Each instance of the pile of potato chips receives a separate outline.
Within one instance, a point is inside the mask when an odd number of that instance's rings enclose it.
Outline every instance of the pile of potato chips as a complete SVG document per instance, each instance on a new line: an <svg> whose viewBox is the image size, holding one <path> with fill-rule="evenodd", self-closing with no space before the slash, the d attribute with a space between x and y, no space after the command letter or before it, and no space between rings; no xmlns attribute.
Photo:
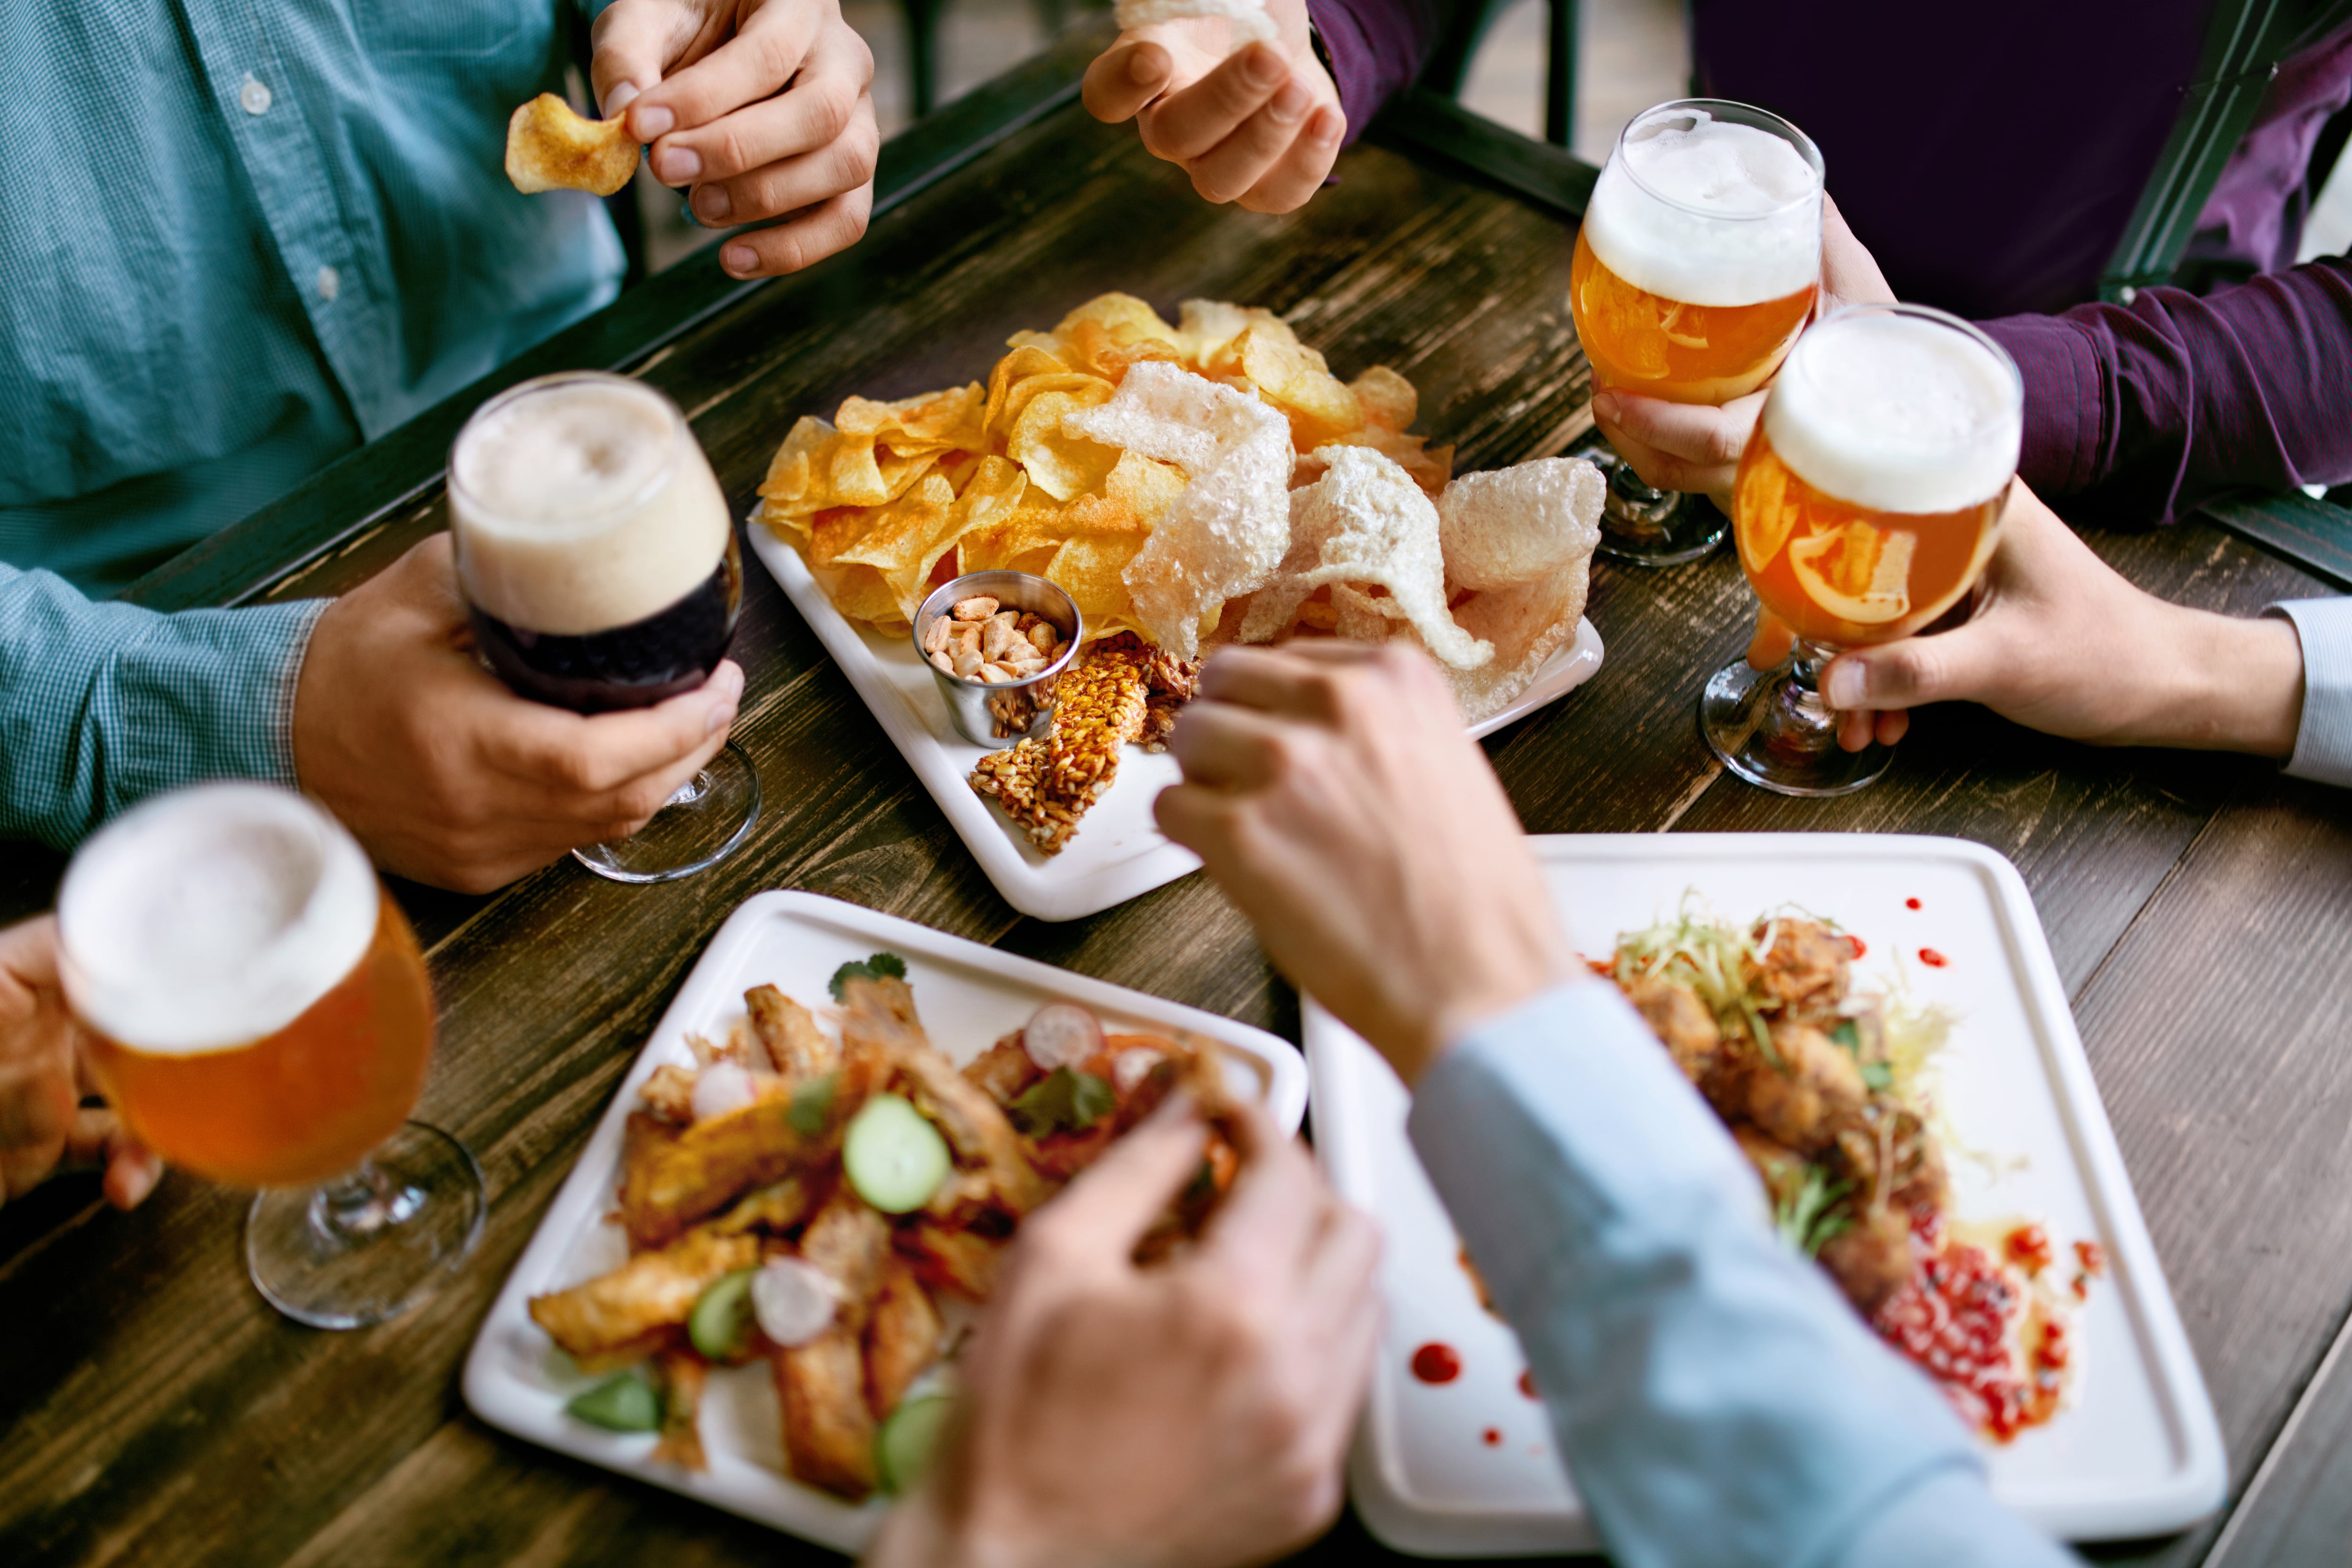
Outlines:
<svg viewBox="0 0 2352 1568"><path fill-rule="evenodd" d="M830 422L804 416L793 426L761 487L760 521L800 550L845 616L892 631L906 626L931 585L966 573L1007 567L1054 580L1080 605L1089 640L1131 629L1190 655L1174 614L1213 630L1223 598L1171 589L1169 610L1145 615L1128 582L1130 565L1199 472L1127 445L1110 445L1065 429L1065 417L1110 404L1133 366L1156 361L1259 398L1288 423L1288 458L1313 478L1308 454L1331 446L1362 446L1393 458L1432 498L1446 486L1453 451L1404 433L1416 416L1417 394L1402 375L1378 366L1345 384L1273 313L1214 301L1185 301L1174 326L1136 298L1113 292L1079 306L1049 333L1018 332L988 382L885 404L851 396Z"/></svg>

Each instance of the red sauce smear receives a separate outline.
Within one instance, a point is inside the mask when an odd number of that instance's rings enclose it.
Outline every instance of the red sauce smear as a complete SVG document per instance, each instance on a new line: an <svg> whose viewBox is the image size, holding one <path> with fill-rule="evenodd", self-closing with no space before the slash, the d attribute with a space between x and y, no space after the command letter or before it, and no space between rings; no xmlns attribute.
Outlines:
<svg viewBox="0 0 2352 1568"><path fill-rule="evenodd" d="M1530 1370L1523 1370L1518 1378L1517 1384L1520 1393L1526 1397L1532 1400L1539 1397L1537 1392Z"/></svg>
<svg viewBox="0 0 2352 1568"><path fill-rule="evenodd" d="M1427 1384L1441 1384L1452 1382L1460 1375L1462 1365L1459 1354L1449 1345L1435 1341L1418 1347L1412 1357L1411 1369L1415 1377Z"/></svg>
<svg viewBox="0 0 2352 1568"><path fill-rule="evenodd" d="M1485 1445L1491 1447L1499 1446L1502 1441L1502 1434L1498 1428L1489 1427L1485 1429L1482 1435Z"/></svg>
<svg viewBox="0 0 2352 1568"><path fill-rule="evenodd" d="M1846 940L1851 946L1853 959L1859 961L1865 956L1867 950L1865 942L1859 936L1848 933Z"/></svg>
<svg viewBox="0 0 2352 1568"><path fill-rule="evenodd" d="M1965 1420L2001 1443L2055 1414L2061 1387L2059 1373L2072 1351L2062 1328L2035 1352L2035 1368L2025 1367L2007 1339L2008 1325L2022 1306L2016 1289L1991 1257L1978 1247L1947 1242L1941 1215L1924 1209L1915 1217L1914 1234L1921 1258L1912 1276L1880 1310L1874 1324L1884 1338L1937 1379Z"/></svg>
<svg viewBox="0 0 2352 1568"><path fill-rule="evenodd" d="M1907 910L1916 911L1922 908L1921 900L1916 897L1906 898L1905 904Z"/></svg>
<svg viewBox="0 0 2352 1568"><path fill-rule="evenodd" d="M1918 955L1922 963L1931 967L1938 968L1945 967L1949 961L1937 950L1930 948L1921 948Z"/></svg>

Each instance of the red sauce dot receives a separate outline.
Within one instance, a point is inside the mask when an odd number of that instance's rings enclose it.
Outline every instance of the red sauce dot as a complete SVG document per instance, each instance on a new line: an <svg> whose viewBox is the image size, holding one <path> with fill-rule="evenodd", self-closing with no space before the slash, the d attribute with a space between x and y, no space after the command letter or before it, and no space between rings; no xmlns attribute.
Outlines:
<svg viewBox="0 0 2352 1568"><path fill-rule="evenodd" d="M1524 1369L1518 1377L1517 1384L1519 1391L1524 1396L1532 1400L1538 1398L1531 1371Z"/></svg>
<svg viewBox="0 0 2352 1568"><path fill-rule="evenodd" d="M2049 1237L2042 1225L2029 1224L2014 1228L2006 1237L2005 1247L2009 1258L2025 1268L2029 1274L2038 1274L2053 1262L2053 1252Z"/></svg>
<svg viewBox="0 0 2352 1568"><path fill-rule="evenodd" d="M2104 1250L2098 1243L2089 1240L2078 1240L2074 1245L2074 1249L2084 1271L2092 1278L2101 1277L2106 1268Z"/></svg>
<svg viewBox="0 0 2352 1568"><path fill-rule="evenodd" d="M1865 956L1867 950L1865 942L1859 936L1849 933L1846 937L1851 948L1853 958L1858 961Z"/></svg>
<svg viewBox="0 0 2352 1568"><path fill-rule="evenodd" d="M1461 1356L1449 1345L1435 1341L1418 1347L1412 1357L1411 1369L1415 1377L1427 1384L1441 1384L1452 1382L1460 1375L1462 1368Z"/></svg>
<svg viewBox="0 0 2352 1568"><path fill-rule="evenodd" d="M1905 904L1906 909L1916 911L1922 908L1921 900L1916 897L1906 898Z"/></svg>
<svg viewBox="0 0 2352 1568"><path fill-rule="evenodd" d="M1483 1440L1486 1446L1492 1447L1500 1446L1502 1439L1502 1434L1498 1428L1489 1427L1483 1431Z"/></svg>
<svg viewBox="0 0 2352 1568"><path fill-rule="evenodd" d="M1937 950L1930 948L1923 948L1919 950L1920 962L1931 967L1939 968L1948 965L1948 960Z"/></svg>

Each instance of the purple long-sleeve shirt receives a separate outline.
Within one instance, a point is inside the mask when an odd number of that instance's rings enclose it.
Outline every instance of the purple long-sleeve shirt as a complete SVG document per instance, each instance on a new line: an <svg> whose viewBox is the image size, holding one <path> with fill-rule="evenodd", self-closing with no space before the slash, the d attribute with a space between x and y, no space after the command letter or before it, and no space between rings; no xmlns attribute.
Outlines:
<svg viewBox="0 0 2352 1568"><path fill-rule="evenodd" d="M2352 26L2289 58L2204 208L2189 259L2205 276L2263 275L2200 296L2172 288L2143 290L2129 307L2087 303L2159 155L2198 63L2210 0L1999 0L1907 14L1874 0L1693 0L1695 71L1703 92L1766 105L1806 129L1821 146L1839 207L1901 295L1979 319L2019 362L2028 388L2023 477L2042 495L2079 497L2069 509L2118 521L2166 521L2222 488L2352 480L2352 262L2338 258L2290 268L2309 197L2306 171L2322 126L2352 98ZM1441 30L1448 0L1308 0L1353 131L1417 73Z"/></svg>

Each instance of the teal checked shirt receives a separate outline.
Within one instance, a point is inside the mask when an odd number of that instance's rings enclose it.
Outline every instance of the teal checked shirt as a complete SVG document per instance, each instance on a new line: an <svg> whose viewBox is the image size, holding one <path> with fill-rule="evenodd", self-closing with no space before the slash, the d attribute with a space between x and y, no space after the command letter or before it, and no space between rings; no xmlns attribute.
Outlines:
<svg viewBox="0 0 2352 1568"><path fill-rule="evenodd" d="M0 6L0 100L11 107L0 182L0 834L68 845L131 799L176 784L230 773L290 781L290 690L319 605L169 616L94 602L614 298L625 260L601 205L579 192L521 196L502 174L505 121L515 106L562 83L567 0L79 0Z"/></svg>

